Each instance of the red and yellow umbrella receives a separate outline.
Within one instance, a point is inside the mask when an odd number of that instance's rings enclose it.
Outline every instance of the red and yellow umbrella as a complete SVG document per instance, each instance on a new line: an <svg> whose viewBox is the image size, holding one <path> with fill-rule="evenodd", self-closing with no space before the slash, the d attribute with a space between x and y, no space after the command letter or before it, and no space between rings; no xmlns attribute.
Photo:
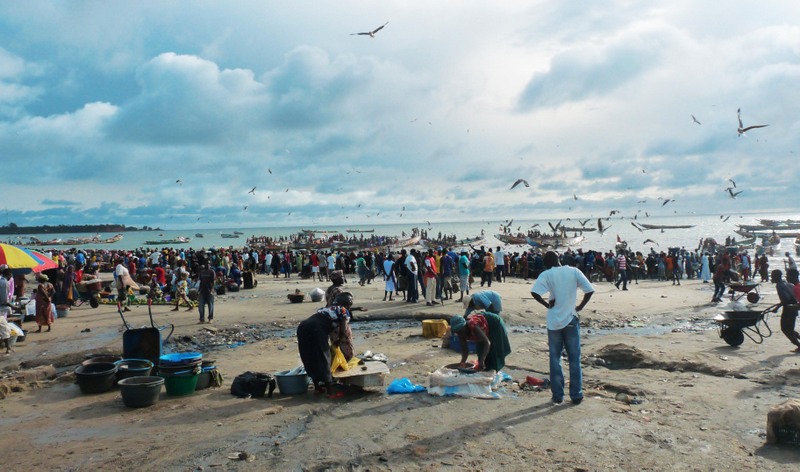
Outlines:
<svg viewBox="0 0 800 472"><path fill-rule="evenodd" d="M16 271L31 272L37 273L46 270L58 267L57 263L47 256L37 251L6 244L0 243L0 265L5 264L11 269Z"/></svg>

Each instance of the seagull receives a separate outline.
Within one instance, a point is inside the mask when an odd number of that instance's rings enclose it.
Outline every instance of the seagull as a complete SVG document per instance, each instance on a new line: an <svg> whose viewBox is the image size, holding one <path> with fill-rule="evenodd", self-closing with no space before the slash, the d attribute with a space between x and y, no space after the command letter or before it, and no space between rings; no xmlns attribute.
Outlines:
<svg viewBox="0 0 800 472"><path fill-rule="evenodd" d="M635 227L635 228L641 232L643 232L643 228L635 223L636 222L631 222L631 225Z"/></svg>
<svg viewBox="0 0 800 472"><path fill-rule="evenodd" d="M556 232L560 226L561 224L561 220L559 220L559 221L554 227L549 221L548 224L553 232Z"/></svg>
<svg viewBox="0 0 800 472"><path fill-rule="evenodd" d="M611 226L607 227L603 227L601 218L598 218L597 222L598 230L599 234L601 235Z"/></svg>
<svg viewBox="0 0 800 472"><path fill-rule="evenodd" d="M367 35L371 37L372 38L374 38L376 33L377 33L382 29L389 23L387 22L381 26L377 28L374 30L366 32L353 33L350 35Z"/></svg>
<svg viewBox="0 0 800 472"><path fill-rule="evenodd" d="M642 204L646 203L648 201L646 200L640 200L638 201L637 202L637 203Z"/></svg>
<svg viewBox="0 0 800 472"><path fill-rule="evenodd" d="M248 207L249 206L244 206L243 211L246 211Z"/></svg>
<svg viewBox="0 0 800 472"><path fill-rule="evenodd" d="M183 181L182 183L182 180L178 179L175 183L179 185L182 185Z"/></svg>
<svg viewBox="0 0 800 472"><path fill-rule="evenodd" d="M255 186L247 193L252 194L253 194L254 196L256 188Z"/></svg>
<svg viewBox="0 0 800 472"><path fill-rule="evenodd" d="M727 222L730 217L730 215L728 215L728 216L724 218L722 222L725 223L723 222Z"/></svg>
<svg viewBox="0 0 800 472"><path fill-rule="evenodd" d="M270 174L272 174L272 172L270 168L268 168L269 175Z"/></svg>
<svg viewBox="0 0 800 472"><path fill-rule="evenodd" d="M573 199L577 201L578 199L577 195L575 194L573 194Z"/></svg>
<svg viewBox="0 0 800 472"><path fill-rule="evenodd" d="M524 179L520 179L522 178L518 179L513 183L513 184L510 189L513 189L521 183L526 187L530 187L529 183Z"/></svg>
<svg viewBox="0 0 800 472"><path fill-rule="evenodd" d="M742 190L741 190L737 192L732 192L734 191L730 188L727 189L727 190L731 198L735 199L737 195L738 195L744 191Z"/></svg>
<svg viewBox="0 0 800 472"><path fill-rule="evenodd" d="M611 210L609 214L609 218L614 215L621 212L618 211L620 210Z"/></svg>
<svg viewBox="0 0 800 472"><path fill-rule="evenodd" d="M671 202L676 202L674 201L676 200L667 198L667 200L666 198L662 204L662 207Z"/></svg>
<svg viewBox="0 0 800 472"><path fill-rule="evenodd" d="M701 122L698 121L694 115L691 115L693 122L699 125L701 125Z"/></svg>
<svg viewBox="0 0 800 472"><path fill-rule="evenodd" d="M770 125L752 125L747 127L743 127L743 124L741 118L740 112L740 108L738 109L737 110L737 114L739 126L737 130L739 136L745 135L745 132L750 130L752 129L761 128L769 126Z"/></svg>
<svg viewBox="0 0 800 472"><path fill-rule="evenodd" d="M655 241L651 239L647 239L642 243L644 244L653 243L651 244L656 244L658 246L659 244Z"/></svg>
<svg viewBox="0 0 800 472"><path fill-rule="evenodd" d="M585 226L588 222L589 221L591 220L587 219L582 221L580 220L578 220L582 227L586 227Z"/></svg>

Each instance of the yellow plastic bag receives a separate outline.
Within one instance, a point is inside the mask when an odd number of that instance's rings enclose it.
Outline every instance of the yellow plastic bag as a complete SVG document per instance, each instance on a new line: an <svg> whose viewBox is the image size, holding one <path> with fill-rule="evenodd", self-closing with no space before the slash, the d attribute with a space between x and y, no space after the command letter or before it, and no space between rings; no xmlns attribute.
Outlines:
<svg viewBox="0 0 800 472"><path fill-rule="evenodd" d="M334 373L341 367L343 371L348 369L348 364L346 359L340 348L336 346L331 348L332 359L331 368L331 372Z"/></svg>
<svg viewBox="0 0 800 472"><path fill-rule="evenodd" d="M345 357L340 348L338 347L331 347L332 360L331 367L331 372L334 373L340 369L346 371L359 364L359 358L354 357L348 362Z"/></svg>

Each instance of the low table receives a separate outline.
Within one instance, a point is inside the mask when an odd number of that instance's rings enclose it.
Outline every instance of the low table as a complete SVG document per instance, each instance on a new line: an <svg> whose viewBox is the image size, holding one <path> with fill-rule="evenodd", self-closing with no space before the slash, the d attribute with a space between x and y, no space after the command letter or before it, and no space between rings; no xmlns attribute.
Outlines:
<svg viewBox="0 0 800 472"><path fill-rule="evenodd" d="M385 377L389 372L389 368L385 363L378 361L365 361L364 365L358 365L346 371L338 371L333 374L333 378L345 384L353 385L363 387L375 387L385 385Z"/></svg>

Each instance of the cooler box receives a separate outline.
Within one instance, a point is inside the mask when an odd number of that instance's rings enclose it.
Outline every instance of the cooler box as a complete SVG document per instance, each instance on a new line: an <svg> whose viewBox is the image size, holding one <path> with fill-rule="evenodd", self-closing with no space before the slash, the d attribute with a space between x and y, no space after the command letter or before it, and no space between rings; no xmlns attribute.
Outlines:
<svg viewBox="0 0 800 472"><path fill-rule="evenodd" d="M461 352L461 346L459 337L455 334L450 334L450 341L449 345L450 349L457 352ZM467 341L468 347L468 353L476 353L477 351L476 345L475 341L469 340Z"/></svg>
<svg viewBox="0 0 800 472"><path fill-rule="evenodd" d="M446 333L449 326L447 320L422 320L422 333L424 338L442 338Z"/></svg>

